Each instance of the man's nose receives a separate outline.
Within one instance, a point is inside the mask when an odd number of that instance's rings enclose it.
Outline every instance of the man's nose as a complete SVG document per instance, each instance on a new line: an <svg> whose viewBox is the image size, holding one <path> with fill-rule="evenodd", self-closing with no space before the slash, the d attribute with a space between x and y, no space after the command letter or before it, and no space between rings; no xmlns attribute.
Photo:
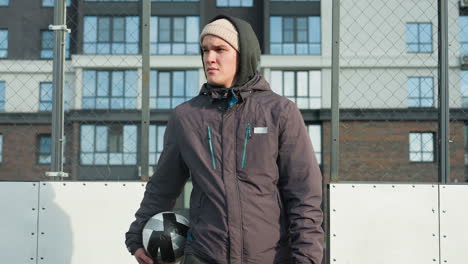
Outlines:
<svg viewBox="0 0 468 264"><path fill-rule="evenodd" d="M212 63L214 63L216 61L216 57L214 52L210 51L209 50L206 54L206 61Z"/></svg>

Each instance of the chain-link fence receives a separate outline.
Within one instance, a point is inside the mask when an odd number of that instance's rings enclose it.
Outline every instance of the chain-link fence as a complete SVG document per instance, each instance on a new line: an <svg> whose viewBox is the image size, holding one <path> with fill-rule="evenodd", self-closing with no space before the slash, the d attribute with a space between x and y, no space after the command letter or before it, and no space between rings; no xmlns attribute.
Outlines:
<svg viewBox="0 0 468 264"><path fill-rule="evenodd" d="M333 1L242 1L152 0L149 18L143 17L143 0L68 0L67 5L67 26L72 33L66 34L64 72L64 171L70 176L61 180L84 181L113 181L146 180L142 160L147 159L150 177L154 171L162 149L165 126L173 108L195 96L205 80L199 52L198 36L202 27L220 12L247 19L257 34L262 48L261 71L274 91L294 101L302 111L326 184L330 179L332 165L340 168L334 181L439 182L439 162L444 153L440 147L440 83L439 68L443 66L438 56L440 48L439 8L437 0L410 1L394 0L339 0L339 17L333 17ZM44 176L50 170L52 158L52 135L54 32L48 28L54 21L54 0L28 1L0 0L0 166L0 180L13 181L57 179ZM449 182L465 182L468 178L468 114L468 17L468 1L448 0L448 80L450 116L449 137ZM339 120L332 119L332 76L336 69L339 77ZM145 127L142 123L144 100L149 100L149 118L148 137L141 136ZM333 122L339 122L339 152L331 151ZM332 53L333 22L339 25L339 54ZM177 207L189 206L190 181ZM144 68L144 49L148 49L151 61L148 69ZM143 96L145 77L148 81L149 98ZM150 28L149 36L142 33L148 24ZM148 146L148 155L143 155L142 146ZM331 164L334 156L339 158L338 164ZM333 56L339 60L333 64Z"/></svg>

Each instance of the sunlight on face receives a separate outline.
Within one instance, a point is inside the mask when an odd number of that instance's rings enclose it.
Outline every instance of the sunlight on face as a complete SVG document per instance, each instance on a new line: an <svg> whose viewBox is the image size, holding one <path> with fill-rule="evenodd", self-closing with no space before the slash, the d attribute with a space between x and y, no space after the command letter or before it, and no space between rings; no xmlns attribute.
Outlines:
<svg viewBox="0 0 468 264"><path fill-rule="evenodd" d="M207 82L214 85L219 85L229 89L233 84L237 70L238 60L238 53L232 46L222 39L213 35L206 35L203 39L202 44L203 56L203 60Z"/></svg>

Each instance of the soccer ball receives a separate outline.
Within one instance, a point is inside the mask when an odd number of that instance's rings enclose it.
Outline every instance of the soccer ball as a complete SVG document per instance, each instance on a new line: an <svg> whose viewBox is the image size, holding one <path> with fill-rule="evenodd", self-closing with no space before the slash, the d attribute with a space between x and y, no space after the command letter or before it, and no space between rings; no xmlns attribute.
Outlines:
<svg viewBox="0 0 468 264"><path fill-rule="evenodd" d="M161 264L180 263L184 254L184 248L187 237L187 232L189 228L189 221L184 217L173 212L161 212L150 218L146 224L142 232L143 244L146 251L154 260Z"/></svg>

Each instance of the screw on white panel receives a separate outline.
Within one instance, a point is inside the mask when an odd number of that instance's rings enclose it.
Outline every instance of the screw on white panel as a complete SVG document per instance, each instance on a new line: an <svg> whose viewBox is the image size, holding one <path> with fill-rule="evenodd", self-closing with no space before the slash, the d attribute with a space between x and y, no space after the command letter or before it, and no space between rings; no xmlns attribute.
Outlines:
<svg viewBox="0 0 468 264"><path fill-rule="evenodd" d="M355 188L354 184L353 186L352 184L352 188Z"/></svg>
<svg viewBox="0 0 468 264"><path fill-rule="evenodd" d="M334 237L336 237L336 234L333 234Z"/></svg>
<svg viewBox="0 0 468 264"><path fill-rule="evenodd" d="M126 184L123 184L123 186L126 186Z"/></svg>
<svg viewBox="0 0 468 264"><path fill-rule="evenodd" d="M66 186L66 183L63 183L63 186Z"/></svg>
<svg viewBox="0 0 468 264"><path fill-rule="evenodd" d="M336 262L336 259L333 259L334 262Z"/></svg>
<svg viewBox="0 0 468 264"><path fill-rule="evenodd" d="M412 185L413 188L415 188L415 185Z"/></svg>
<svg viewBox="0 0 468 264"><path fill-rule="evenodd" d="M392 188L395 188L395 185L392 185Z"/></svg>
<svg viewBox="0 0 468 264"><path fill-rule="evenodd" d="M435 213L435 209L433 207L432 212Z"/></svg>
<svg viewBox="0 0 468 264"><path fill-rule="evenodd" d="M373 188L376 188L376 185L373 185Z"/></svg>
<svg viewBox="0 0 468 264"><path fill-rule="evenodd" d="M32 208L33 212L35 209L36 208Z"/></svg>
<svg viewBox="0 0 468 264"><path fill-rule="evenodd" d="M441 212L446 213L446 211L444 210Z"/></svg>
<svg viewBox="0 0 468 264"><path fill-rule="evenodd" d="M34 260L33 256L32 258L31 256L30 260Z"/></svg>
<svg viewBox="0 0 468 264"><path fill-rule="evenodd" d="M432 236L435 237L436 236L433 232Z"/></svg>
<svg viewBox="0 0 468 264"><path fill-rule="evenodd" d="M444 263L447 263L447 260L444 260Z"/></svg>
<svg viewBox="0 0 468 264"><path fill-rule="evenodd" d="M140 185L144 187L146 185L142 184Z"/></svg>
<svg viewBox="0 0 468 264"><path fill-rule="evenodd" d="M86 183L83 183L83 186L86 186Z"/></svg>
<svg viewBox="0 0 468 264"><path fill-rule="evenodd" d="M443 238L446 238L448 236L444 235L443 234Z"/></svg>
<svg viewBox="0 0 468 264"><path fill-rule="evenodd" d="M335 185L332 185L332 188L335 188Z"/></svg>
<svg viewBox="0 0 468 264"><path fill-rule="evenodd" d="M107 186L109 184L106 183L103 185Z"/></svg>

